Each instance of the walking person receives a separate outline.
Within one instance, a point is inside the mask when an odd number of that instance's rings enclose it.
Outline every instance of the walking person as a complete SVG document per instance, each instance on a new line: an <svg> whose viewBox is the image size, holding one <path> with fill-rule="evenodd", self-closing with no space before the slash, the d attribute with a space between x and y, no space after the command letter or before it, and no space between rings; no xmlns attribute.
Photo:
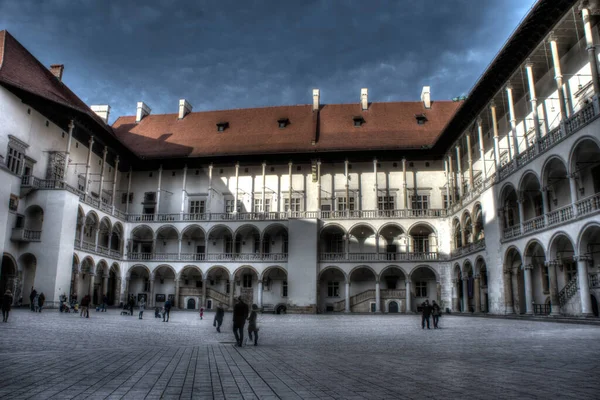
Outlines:
<svg viewBox="0 0 600 400"><path fill-rule="evenodd" d="M39 311L41 314L43 306L45 302L45 296L43 292L39 295L38 301Z"/></svg>
<svg viewBox="0 0 600 400"><path fill-rule="evenodd" d="M434 301L432 301L432 312L434 329L437 329L438 327L439 319L441 315L441 309L439 305Z"/></svg>
<svg viewBox="0 0 600 400"><path fill-rule="evenodd" d="M199 312L201 321L203 319L204 309L203 307L200 307L200 311Z"/></svg>
<svg viewBox="0 0 600 400"><path fill-rule="evenodd" d="M163 322L170 322L169 321L170 311L171 307L171 303L169 299L168 298L164 305L164 307ZM165 320L166 317L166 321Z"/></svg>
<svg viewBox="0 0 600 400"><path fill-rule="evenodd" d="M425 321L427 325L427 329L430 329L430 317L432 310L432 308L427 299L422 305L422 329L426 328L425 327Z"/></svg>
<svg viewBox="0 0 600 400"><path fill-rule="evenodd" d="M89 312L88 308L90 303L90 299L89 295L85 295L81 301L80 304L81 311L80 312L80 317L84 317L89 318Z"/></svg>
<svg viewBox="0 0 600 400"><path fill-rule="evenodd" d="M4 294L2 301L2 308L3 322L8 322L9 313L11 309L11 306L13 301L13 297L11 292L8 288Z"/></svg>
<svg viewBox="0 0 600 400"><path fill-rule="evenodd" d="M39 312L39 296L37 293L33 300L34 310L35 313Z"/></svg>
<svg viewBox="0 0 600 400"><path fill-rule="evenodd" d="M221 303L218 303L213 323L213 326L215 326L218 333L219 332L220 334L220 328L223 322L224 314L224 309Z"/></svg>
<svg viewBox="0 0 600 400"><path fill-rule="evenodd" d="M35 312L35 306L34 301L37 295L37 291L35 290L33 286L32 285L30 296L29 295L30 301L30 309Z"/></svg>
<svg viewBox="0 0 600 400"><path fill-rule="evenodd" d="M139 305L139 316L138 314L139 319L143 319L143 314L145 307L146 303L145 302L145 297L142 297L138 305Z"/></svg>
<svg viewBox="0 0 600 400"><path fill-rule="evenodd" d="M132 317L133 313L133 309L135 304L135 299L133 295L131 295L130 294L128 303L129 307L130 314Z"/></svg>
<svg viewBox="0 0 600 400"><path fill-rule="evenodd" d="M258 334L259 328L258 330L257 323L257 313L258 307L255 303L252 306L252 311L248 319L249 322L248 327L248 336L251 342L253 339L253 333L254 335L254 346L257 346Z"/></svg>
<svg viewBox="0 0 600 400"><path fill-rule="evenodd" d="M101 310L102 312L106 312L107 305L108 301L108 298L106 294L103 297L102 309Z"/></svg>
<svg viewBox="0 0 600 400"><path fill-rule="evenodd" d="M247 305L243 301L241 295L235 305L233 311L233 330L237 343L238 347L242 347L243 339L243 333L245 322L248 316L249 310Z"/></svg>

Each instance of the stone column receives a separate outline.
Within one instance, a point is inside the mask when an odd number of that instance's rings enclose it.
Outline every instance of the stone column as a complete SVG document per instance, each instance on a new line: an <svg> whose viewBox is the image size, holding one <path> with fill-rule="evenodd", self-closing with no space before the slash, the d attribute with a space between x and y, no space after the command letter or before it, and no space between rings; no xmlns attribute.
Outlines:
<svg viewBox="0 0 600 400"><path fill-rule="evenodd" d="M150 297L147 302L147 306L149 307L153 307L154 305L154 288L155 278L153 274L150 278Z"/></svg>
<svg viewBox="0 0 600 400"><path fill-rule="evenodd" d="M180 285L180 281L179 279L175 279L174 284L175 282L175 294L173 307L176 309L180 308L179 307L179 301Z"/></svg>
<svg viewBox="0 0 600 400"><path fill-rule="evenodd" d="M100 178L99 187L99 191L100 201L102 204L103 194L104 177L106 161L108 150L109 149L105 146L103 150L103 156L101 168Z"/></svg>
<svg viewBox="0 0 600 400"><path fill-rule="evenodd" d="M469 190L473 190L474 188L474 184L473 163L472 157L471 140L471 136L468 132L465 136L466 137L467 151L468 162L469 180Z"/></svg>
<svg viewBox="0 0 600 400"><path fill-rule="evenodd" d="M346 313L350 313L351 310L350 305L350 282L346 281L345 284L345 311Z"/></svg>
<svg viewBox="0 0 600 400"><path fill-rule="evenodd" d="M158 172L158 181L156 199L156 207L154 213L156 217L159 214L160 204L161 184L163 167L161 163Z"/></svg>
<svg viewBox="0 0 600 400"><path fill-rule="evenodd" d="M115 297L115 302L117 306L120 306L121 303L124 303L123 294L122 282L122 278L120 277L118 277L116 283L116 285L118 292Z"/></svg>
<svg viewBox="0 0 600 400"><path fill-rule="evenodd" d="M500 175L499 173L501 166L501 160L499 140L499 136L497 122L496 110L496 106L494 101L490 102L490 107L492 119L493 138L494 144L494 157L496 174Z"/></svg>
<svg viewBox="0 0 600 400"><path fill-rule="evenodd" d="M70 301L72 295L74 294L78 295L78 288L79 272L74 272L73 275L73 291L70 295L68 300Z"/></svg>
<svg viewBox="0 0 600 400"><path fill-rule="evenodd" d="M539 125L539 121L537 109L537 101L535 87L535 83L533 73L533 63L528 60L525 66L527 74L529 88L529 92L533 118L535 135L536 139L535 148L536 153L539 153L540 148L541 134Z"/></svg>
<svg viewBox="0 0 600 400"><path fill-rule="evenodd" d="M350 247L349 234L346 234L344 238L345 240L345 259L348 260L349 258L350 249L348 248Z"/></svg>
<svg viewBox="0 0 600 400"><path fill-rule="evenodd" d="M571 198L571 202L573 205L573 215L575 216L577 215L576 211L577 211L575 204L578 200L578 193L576 181L576 173L574 174L570 174L569 177L570 192Z"/></svg>
<svg viewBox="0 0 600 400"><path fill-rule="evenodd" d="M376 282L375 291L375 295L376 307L375 311L376 313L380 313L381 311L380 302L381 304L380 291L380 283L378 279Z"/></svg>
<svg viewBox="0 0 600 400"><path fill-rule="evenodd" d="M457 313L460 312L460 300L458 296L459 290L459 280L455 278L456 279L452 279L452 310Z"/></svg>
<svg viewBox="0 0 600 400"><path fill-rule="evenodd" d="M66 184L67 180L67 175L69 163L70 150L71 146L73 130L75 125L74 124L74 120L70 120L68 127L68 137L65 154L65 158L63 172L64 173L63 178L63 180Z"/></svg>
<svg viewBox="0 0 600 400"><path fill-rule="evenodd" d="M239 181L239 162L236 162L235 167L235 184L234 201L234 205L233 212L236 216L237 214L238 206L238 201Z"/></svg>
<svg viewBox="0 0 600 400"><path fill-rule="evenodd" d="M405 282L405 289L406 295L405 293L406 299L406 313L411 313L412 311L412 304L411 287L411 281L407 279Z"/></svg>
<svg viewBox="0 0 600 400"><path fill-rule="evenodd" d="M90 284L88 293L90 297L90 306L92 305L93 299L93 294L95 282L95 274L90 274Z"/></svg>
<svg viewBox="0 0 600 400"><path fill-rule="evenodd" d="M203 278L202 285L202 292L201 307L206 307L207 302L206 301L206 295L207 287L206 283L207 283Z"/></svg>
<svg viewBox="0 0 600 400"><path fill-rule="evenodd" d="M551 302L551 315L556 316L560 315L560 304L558 298L558 294L557 273L556 268L557 270L557 262L553 261L544 263L548 269L550 287L549 287Z"/></svg>
<svg viewBox="0 0 600 400"><path fill-rule="evenodd" d="M183 220L183 215L185 212L185 205L186 189L187 169L188 171L187 164L185 165L184 165L182 181L181 203L180 214L181 219ZM211 197L211 193L210 188L208 192L208 197L210 198Z"/></svg>
<svg viewBox="0 0 600 400"><path fill-rule="evenodd" d="M600 83L598 75L597 57L596 54L595 47L590 18L590 11L588 8L588 2L583 2L580 7L584 24L584 29L587 47L586 48L588 52L588 57L591 69L593 86L594 88L594 94L597 95L600 93Z"/></svg>
<svg viewBox="0 0 600 400"><path fill-rule="evenodd" d="M449 198L449 206L450 206L456 202L456 193L454 181L453 162L453 161L451 153L450 151L448 154L448 161L449 181L450 189L452 200L451 202Z"/></svg>
<svg viewBox="0 0 600 400"><path fill-rule="evenodd" d="M289 185L288 198L289 207L288 211L291 216L292 208L292 195L293 191L292 178L292 168L293 164L292 161L289 161L288 166Z"/></svg>
<svg viewBox="0 0 600 400"><path fill-rule="evenodd" d="M321 201L322 203L321 196L321 162L319 159L317 162L317 209L320 213L321 209Z"/></svg>
<svg viewBox="0 0 600 400"><path fill-rule="evenodd" d="M117 155L115 160L115 164L113 178L112 192L111 201L112 212L114 213L115 203L115 199L117 191L118 170L120 159L118 155Z"/></svg>
<svg viewBox="0 0 600 400"><path fill-rule="evenodd" d="M89 192L89 177L91 165L92 150L94 142L94 137L92 136L91 135L88 144L89 148L86 166L85 179L85 195L87 198L87 196Z"/></svg>
<svg viewBox="0 0 600 400"><path fill-rule="evenodd" d="M212 181L213 170L213 166L212 162L209 166L209 175L208 190L207 213L212 213L212 200L211 200L213 196Z"/></svg>
<svg viewBox="0 0 600 400"><path fill-rule="evenodd" d="M509 267L504 270L504 281L505 303L505 314L514 314L513 294L512 285L512 271Z"/></svg>
<svg viewBox="0 0 600 400"><path fill-rule="evenodd" d="M377 160L375 157L373 160L374 181L374 188L373 186L374 194L374 205L375 203L374 209L377 210L379 209L378 198L378 191L377 170Z"/></svg>
<svg viewBox="0 0 600 400"><path fill-rule="evenodd" d="M103 278L103 283L102 294L103 296L108 294L108 280L109 278L107 273Z"/></svg>
<svg viewBox="0 0 600 400"><path fill-rule="evenodd" d="M517 199L519 218L519 220L521 228L521 233L523 233L523 229L524 217L524 210L523 206L524 202L524 192L519 190L517 194L518 198Z"/></svg>
<svg viewBox="0 0 600 400"><path fill-rule="evenodd" d="M506 88L509 109L510 123L511 129L512 143L514 150L514 156L515 160L519 152L517 133L516 125L517 125L516 115L515 113L513 96L512 87L509 82ZM510 156L510 150L511 146L508 142L509 154Z"/></svg>
<svg viewBox="0 0 600 400"><path fill-rule="evenodd" d="M559 98L559 103L561 116L561 120L565 120L567 117L567 105L565 99L563 83L563 79L557 45L556 37L552 31L549 37L549 42L551 49L553 64L554 68L556 85Z"/></svg>
<svg viewBox="0 0 600 400"><path fill-rule="evenodd" d="M349 162L346 158L345 163L345 188L346 204L345 209L346 215L349 215L350 204L349 189Z"/></svg>
<svg viewBox="0 0 600 400"><path fill-rule="evenodd" d="M131 191L131 186L132 176L133 174L132 167L130 167L128 175L128 184L126 201L126 205L125 214L128 214L129 208L129 198Z"/></svg>
<svg viewBox="0 0 600 400"><path fill-rule="evenodd" d="M128 276L125 278L126 280L124 292L124 304L128 302L129 296L130 281L130 277Z"/></svg>
<svg viewBox="0 0 600 400"><path fill-rule="evenodd" d="M533 266L532 264L524 266L524 281L525 291L526 315L533 315L533 289L532 274Z"/></svg>
<svg viewBox="0 0 600 400"><path fill-rule="evenodd" d="M462 312L465 313L469 312L468 303L468 277L463 277L462 280L463 293L463 297L462 302L463 308Z"/></svg>
<svg viewBox="0 0 600 400"><path fill-rule="evenodd" d="M95 246L94 248L96 252L98 249L99 233L99 227L94 229L95 233Z"/></svg>
<svg viewBox="0 0 600 400"><path fill-rule="evenodd" d="M447 208L450 208L451 204L450 185L450 176L448 168L448 163L447 157L444 161L444 166L446 177L446 190L447 204Z"/></svg>
<svg viewBox="0 0 600 400"><path fill-rule="evenodd" d="M262 162L262 193L261 208L261 212L266 212L265 202L266 194L266 162ZM262 252L262 248L261 246L261 250Z"/></svg>
<svg viewBox="0 0 600 400"><path fill-rule="evenodd" d="M178 241L178 254L177 259L180 260L181 260L182 243L182 238L179 238Z"/></svg>
<svg viewBox="0 0 600 400"><path fill-rule="evenodd" d="M408 205L407 180L406 167L406 159L402 157L402 163L403 183L403 193L404 209L406 210L409 208Z"/></svg>
<svg viewBox="0 0 600 400"><path fill-rule="evenodd" d="M476 123L477 121L478 135L479 147L480 157L482 164L482 175L484 180L487 180L487 172L485 162L485 150L483 137L482 126L482 119L478 116Z"/></svg>
<svg viewBox="0 0 600 400"><path fill-rule="evenodd" d="M263 284L262 280L259 280L258 283L258 308L260 309L262 308L263 296Z"/></svg>
<svg viewBox="0 0 600 400"><path fill-rule="evenodd" d="M234 302L235 283L234 277L231 277L230 280L230 285L229 302L229 306L231 310L233 310Z"/></svg>
<svg viewBox="0 0 600 400"><path fill-rule="evenodd" d="M457 160L457 182L459 198L462 199L464 193L464 187L462 171L462 163L460 151L460 145L457 145L455 148Z"/></svg>
<svg viewBox="0 0 600 400"><path fill-rule="evenodd" d="M481 313L481 305L480 284L480 275L475 275L474 278L474 297L475 309L475 313Z"/></svg>
<svg viewBox="0 0 600 400"><path fill-rule="evenodd" d="M579 290L581 305L581 316L589 317L593 315L592 312L591 296L590 293L589 282L588 261L590 260L590 256L584 255L576 256L574 258L577 263L577 270Z"/></svg>

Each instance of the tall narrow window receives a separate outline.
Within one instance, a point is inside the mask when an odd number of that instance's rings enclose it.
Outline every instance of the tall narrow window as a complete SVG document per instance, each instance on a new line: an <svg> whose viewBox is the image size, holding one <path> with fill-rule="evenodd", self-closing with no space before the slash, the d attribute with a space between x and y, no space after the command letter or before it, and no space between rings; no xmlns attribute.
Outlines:
<svg viewBox="0 0 600 400"><path fill-rule="evenodd" d="M243 277L243 287L246 288L251 288L252 286L252 275L250 274L244 274Z"/></svg>
<svg viewBox="0 0 600 400"><path fill-rule="evenodd" d="M283 297L287 297L288 295L288 284L287 280L284 280L282 283L282 295Z"/></svg>
<svg viewBox="0 0 600 400"><path fill-rule="evenodd" d="M427 297L427 282L419 281L418 280L415 284L415 296L418 297Z"/></svg>
<svg viewBox="0 0 600 400"><path fill-rule="evenodd" d="M23 162L24 155L22 150L16 147L17 146L13 147L12 143L9 143L8 148L7 156L6 165L9 170L15 174L20 175Z"/></svg>
<svg viewBox="0 0 600 400"><path fill-rule="evenodd" d="M339 297L340 293L339 286L339 282L335 281L329 281L328 284L328 297Z"/></svg>
<svg viewBox="0 0 600 400"><path fill-rule="evenodd" d="M394 196L378 196L378 204L379 210L394 210L395 208Z"/></svg>
<svg viewBox="0 0 600 400"><path fill-rule="evenodd" d="M425 210L429 208L428 195L415 195L411 196L412 205L412 209L421 210Z"/></svg>

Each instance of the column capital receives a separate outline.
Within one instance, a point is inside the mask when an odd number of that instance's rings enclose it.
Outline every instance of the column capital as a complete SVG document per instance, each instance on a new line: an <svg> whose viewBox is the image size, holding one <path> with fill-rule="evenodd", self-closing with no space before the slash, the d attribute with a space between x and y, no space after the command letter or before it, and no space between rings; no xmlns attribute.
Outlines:
<svg viewBox="0 0 600 400"><path fill-rule="evenodd" d="M479 280L481 276L480 274L476 274L472 277L476 280Z"/></svg>
<svg viewBox="0 0 600 400"><path fill-rule="evenodd" d="M106 146L104 146L103 151L103 156L106 156L108 152L108 147Z"/></svg>
<svg viewBox="0 0 600 400"><path fill-rule="evenodd" d="M593 261L593 259L591 255L585 254L583 255L575 255L573 256L573 260L577 262L582 261Z"/></svg>
<svg viewBox="0 0 600 400"><path fill-rule="evenodd" d="M69 122L68 126L69 130L70 130L74 129L75 125L74 121L72 118Z"/></svg>
<svg viewBox="0 0 600 400"><path fill-rule="evenodd" d="M531 69L534 65L534 64L530 58L527 58L525 61L525 68Z"/></svg>
<svg viewBox="0 0 600 400"><path fill-rule="evenodd" d="M512 275L512 268L505 268L503 271L504 274L507 275Z"/></svg>
<svg viewBox="0 0 600 400"><path fill-rule="evenodd" d="M495 112L496 105L495 101L492 99L489 104L490 109L494 110Z"/></svg>
<svg viewBox="0 0 600 400"><path fill-rule="evenodd" d="M527 264L529 265L524 265L522 268L525 270L533 270L534 267L533 264Z"/></svg>
<svg viewBox="0 0 600 400"><path fill-rule="evenodd" d="M88 142L90 146L93 145L94 141L94 136L90 136L89 140L88 141Z"/></svg>
<svg viewBox="0 0 600 400"><path fill-rule="evenodd" d="M476 120L476 123L479 129L480 128L482 127L482 119L479 115Z"/></svg>
<svg viewBox="0 0 600 400"><path fill-rule="evenodd" d="M558 41L554 31L551 31L548 36L547 41L550 43Z"/></svg>
<svg viewBox="0 0 600 400"><path fill-rule="evenodd" d="M410 285L411 284L411 280L410 279L406 279L405 282L405 284L409 284Z"/></svg>
<svg viewBox="0 0 600 400"><path fill-rule="evenodd" d="M506 83L505 88L507 91L512 92L513 87L511 82L509 79Z"/></svg>

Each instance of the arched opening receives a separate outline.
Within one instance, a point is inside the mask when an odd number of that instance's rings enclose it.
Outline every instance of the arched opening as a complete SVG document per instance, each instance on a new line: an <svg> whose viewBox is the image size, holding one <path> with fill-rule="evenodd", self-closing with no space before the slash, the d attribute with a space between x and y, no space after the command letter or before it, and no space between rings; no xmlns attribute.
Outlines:
<svg viewBox="0 0 600 400"><path fill-rule="evenodd" d="M287 276L287 271L283 268L279 266L266 268L262 275L262 286L263 290L262 297L262 303L261 305L266 309L272 309L278 314L287 312L288 283Z"/></svg>
<svg viewBox="0 0 600 400"><path fill-rule="evenodd" d="M198 261L205 260L206 252L206 239L204 230L197 225L190 225L182 233L182 239L181 260L188 261Z"/></svg>
<svg viewBox="0 0 600 400"><path fill-rule="evenodd" d="M437 277L433 269L429 266L420 266L413 270L410 276L412 296L415 301L411 301L411 311L420 311L423 303L428 299L430 304L434 301L439 303L441 286L437 282Z"/></svg>
<svg viewBox="0 0 600 400"><path fill-rule="evenodd" d="M208 245L207 255L208 259L232 260L234 256L233 234L229 228L223 225L216 225L208 233Z"/></svg>
<svg viewBox="0 0 600 400"><path fill-rule="evenodd" d="M523 233L533 231L544 226L544 208L540 183L536 175L532 173L526 173L521 182L520 189L522 204L523 220Z"/></svg>
<svg viewBox="0 0 600 400"><path fill-rule="evenodd" d="M337 267L327 267L319 274L319 289L318 293L319 303L319 308L320 312L341 312L345 311L346 277L343 271Z"/></svg>
<svg viewBox="0 0 600 400"><path fill-rule="evenodd" d="M162 307L168 298L174 299L175 293L175 285L176 274L174 268L168 265L161 265L155 269L153 273L154 277L153 296L150 300L149 305L158 307Z"/></svg>
<svg viewBox="0 0 600 400"><path fill-rule="evenodd" d="M484 225L483 220L483 213L481 204L477 204L474 209L475 222L473 228L473 234L474 242L476 243L480 241L485 239Z"/></svg>
<svg viewBox="0 0 600 400"><path fill-rule="evenodd" d="M462 237L462 230L460 222L458 218L454 218L453 223L453 240L454 248L457 249L461 248L463 246Z"/></svg>
<svg viewBox="0 0 600 400"><path fill-rule="evenodd" d="M153 258L156 260L175 260L178 258L179 248L179 233L176 228L167 225L160 227L156 233L156 238L154 246L154 253Z"/></svg>
<svg viewBox="0 0 600 400"><path fill-rule="evenodd" d="M81 245L80 241L82 240L83 236L83 232L86 221L86 217L84 212L81 206L78 206L78 211L76 225L76 236L75 234L76 245L82 246Z"/></svg>
<svg viewBox="0 0 600 400"><path fill-rule="evenodd" d="M600 287L600 225L595 223L584 228L580 236L579 242L577 268L577 273L579 276L579 294L581 298L581 314L588 315L592 314L591 292L598 294Z"/></svg>
<svg viewBox="0 0 600 400"><path fill-rule="evenodd" d="M319 246L321 251L320 258L322 261L346 259L345 231L339 226L335 225L327 225L322 230L320 234Z"/></svg>
<svg viewBox="0 0 600 400"><path fill-rule="evenodd" d="M262 241L262 247L263 259L266 260L278 261L287 259L288 251L288 232L285 226L278 224L271 224L264 230Z"/></svg>
<svg viewBox="0 0 600 400"><path fill-rule="evenodd" d="M463 287L461 299L462 307L463 312L475 312L474 301L474 278L473 269L470 260L465 260L462 270L462 285Z"/></svg>
<svg viewBox="0 0 600 400"><path fill-rule="evenodd" d="M33 254L29 253L25 253L19 257L18 262L18 269L22 275L22 283L21 296L23 300L23 304L31 304L30 296L34 287L39 295L41 289L35 287L36 282L35 281L36 274L37 260Z"/></svg>
<svg viewBox="0 0 600 400"><path fill-rule="evenodd" d="M150 271L146 266L142 265L136 265L131 267L129 271L129 283L128 298L133 296L134 300L136 304L143 297L147 300L149 299L150 289Z"/></svg>
<svg viewBox="0 0 600 400"><path fill-rule="evenodd" d="M44 212L41 206L33 205L28 207L25 211L25 230L37 232L41 232L43 224L44 216Z"/></svg>
<svg viewBox="0 0 600 400"><path fill-rule="evenodd" d="M506 313L512 313L523 314L526 312L524 278L523 263L521 255L517 249L513 247L508 250L506 254L504 266L505 276L505 287Z"/></svg>
<svg viewBox="0 0 600 400"><path fill-rule="evenodd" d="M410 228L409 234L412 239L410 250L412 254L409 256L413 259L422 259L426 260L438 258L437 239L436 233L429 224L419 223Z"/></svg>
<svg viewBox="0 0 600 400"><path fill-rule="evenodd" d="M206 292L207 298L212 300L213 307L216 307L219 303L225 307L229 306L231 288L230 273L224 266L213 266L207 271L206 275L207 293Z"/></svg>
<svg viewBox="0 0 600 400"><path fill-rule="evenodd" d="M179 275L179 299L177 300L177 304L184 304L191 298L195 299L198 305L202 304L203 285L205 284L202 272L199 267L190 265L183 268Z"/></svg>
<svg viewBox="0 0 600 400"><path fill-rule="evenodd" d="M574 246L570 238L564 234L558 234L551 241L549 249L549 256L551 265L556 268L557 280L557 290L560 291L572 280L576 278L577 274L577 265L574 259Z"/></svg>
<svg viewBox="0 0 600 400"><path fill-rule="evenodd" d="M257 227L250 225L244 225L238 229L235 234L234 249L234 255L236 259L247 260L260 260L261 244L260 232Z"/></svg>
<svg viewBox="0 0 600 400"><path fill-rule="evenodd" d="M108 284L107 292L108 302L109 305L117 305L120 303L121 279L120 267L117 263L113 263L109 271Z"/></svg>
<svg viewBox="0 0 600 400"><path fill-rule="evenodd" d="M130 247L128 257L131 260L148 260L152 259L152 254L154 250L153 246L154 242L154 233L151 228L145 225L141 225L133 229L131 233Z"/></svg>
<svg viewBox="0 0 600 400"><path fill-rule="evenodd" d="M461 268L459 264L455 264L453 267L453 274L452 303L452 308L454 312L464 312L464 305L462 301L463 295L463 286L462 273Z"/></svg>
<svg viewBox="0 0 600 400"><path fill-rule="evenodd" d="M545 251L538 241L532 241L526 246L525 255L525 274L531 274L531 280L525 279L526 301L530 303L534 313L543 315L550 314L551 309L545 307L545 301L548 297L550 293L550 276L548 267L546 263ZM527 292L531 292L531 299L528 299Z"/></svg>
<svg viewBox="0 0 600 400"><path fill-rule="evenodd" d="M503 190L501 196L501 200L503 215L503 224L506 231L511 229L518 228L521 221L520 220L518 208L518 200L517 193L512 185L507 185Z"/></svg>
<svg viewBox="0 0 600 400"><path fill-rule="evenodd" d="M380 228L379 234L380 238L379 243L380 251L378 252L385 254L385 260L397 260L401 258L400 253L406 253L406 237L404 229L400 225L394 224L387 224Z"/></svg>
<svg viewBox="0 0 600 400"><path fill-rule="evenodd" d="M475 301L476 312L480 311L485 313L489 312L488 282L488 276L487 267L485 262L483 258L479 257L476 261L476 278L479 277L479 292L477 290L477 284L476 287L475 294L479 293L479 299L475 298L476 302ZM476 308L479 303L479 310Z"/></svg>
<svg viewBox="0 0 600 400"><path fill-rule="evenodd" d="M577 144L571 152L571 166L571 173L574 177L577 191L577 199L571 199L575 202L580 199L600 193L600 147L596 141L589 139L585 139L577 143Z"/></svg>
<svg viewBox="0 0 600 400"><path fill-rule="evenodd" d="M94 260L90 257L85 257L81 262L79 273L72 278L76 284L74 285L75 289L75 295L71 297L80 302L83 297L90 294L91 292L90 288L91 284L91 276L95 270L95 265Z"/></svg>
<svg viewBox="0 0 600 400"><path fill-rule="evenodd" d="M473 243L473 225L470 213L469 212L465 212L463 216L463 220L462 224L464 240L463 241L464 246L468 246L469 244Z"/></svg>
<svg viewBox="0 0 600 400"><path fill-rule="evenodd" d="M257 302L258 274L254 268L247 266L243 266L234 271L234 298L241 297L244 302L249 306Z"/></svg>
<svg viewBox="0 0 600 400"><path fill-rule="evenodd" d="M122 253L123 233L123 227L119 221L113 227L111 234L109 245L109 249L112 256L120 257Z"/></svg>
<svg viewBox="0 0 600 400"><path fill-rule="evenodd" d="M6 290L10 290L13 296L13 304L15 304L19 299L17 291L18 282L17 267L13 258L13 257L5 253L2 258L2 262L0 272L0 295L3 296Z"/></svg>
<svg viewBox="0 0 600 400"><path fill-rule="evenodd" d="M353 227L348 233L349 255L349 260L363 261L376 260L377 246L376 231L370 226L365 224L360 224Z"/></svg>
<svg viewBox="0 0 600 400"><path fill-rule="evenodd" d="M69 301L77 302L77 295L78 287L77 287L79 279L80 264L78 256L74 252L72 260L72 269L70 286L69 295Z"/></svg>
<svg viewBox="0 0 600 400"><path fill-rule="evenodd" d="M103 304L105 295L107 296L108 285L109 275L109 268L105 260L101 260L96 267L96 270L94 282L94 287L92 295L92 300L93 304Z"/></svg>
<svg viewBox="0 0 600 400"><path fill-rule="evenodd" d="M380 285L380 296L381 300L385 305L386 301L388 305L388 312L393 312L389 310L391 302L396 302L397 312L406 312L406 276L403 270L397 266L388 266L382 270L379 277Z"/></svg>
<svg viewBox="0 0 600 400"><path fill-rule="evenodd" d="M86 250L95 248L96 232L99 228L99 219L96 213L91 210L87 215L85 219L83 235L83 241L81 244L82 248Z"/></svg>
<svg viewBox="0 0 600 400"><path fill-rule="evenodd" d="M565 163L559 157L553 157L544 165L543 177L544 187L546 198L548 202L548 211L559 209L572 203L568 173Z"/></svg>
<svg viewBox="0 0 600 400"><path fill-rule="evenodd" d="M196 300L193 298L189 298L187 301L186 309L191 310L195 310L196 308Z"/></svg>
<svg viewBox="0 0 600 400"><path fill-rule="evenodd" d="M375 288L377 277L374 271L370 267L364 266L360 266L353 269L349 274L350 286L350 312L373 312L378 308L375 304L376 298Z"/></svg>
<svg viewBox="0 0 600 400"><path fill-rule="evenodd" d="M104 254L108 254L112 230L112 226L110 221L107 217L103 217L100 222L98 236L98 251Z"/></svg>

